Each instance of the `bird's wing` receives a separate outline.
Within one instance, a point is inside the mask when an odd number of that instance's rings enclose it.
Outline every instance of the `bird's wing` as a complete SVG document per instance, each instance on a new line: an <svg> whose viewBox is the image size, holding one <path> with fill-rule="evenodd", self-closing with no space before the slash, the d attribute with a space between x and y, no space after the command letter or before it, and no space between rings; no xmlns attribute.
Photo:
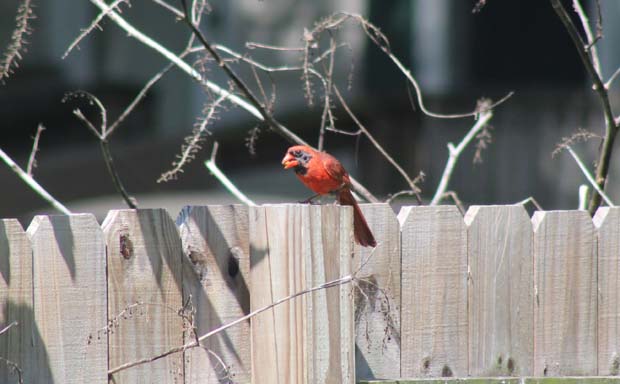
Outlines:
<svg viewBox="0 0 620 384"><path fill-rule="evenodd" d="M335 180L347 186L351 185L350 184L350 180L348 174L342 165L337 159L330 155L326 153L321 153L322 162L325 169L329 176Z"/></svg>

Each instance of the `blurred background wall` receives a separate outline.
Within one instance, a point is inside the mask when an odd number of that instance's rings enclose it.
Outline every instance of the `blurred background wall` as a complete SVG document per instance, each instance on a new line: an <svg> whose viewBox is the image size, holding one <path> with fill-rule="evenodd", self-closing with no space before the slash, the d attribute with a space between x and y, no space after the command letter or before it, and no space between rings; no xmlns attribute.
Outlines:
<svg viewBox="0 0 620 384"><path fill-rule="evenodd" d="M517 93L496 111L492 123L493 142L483 154L484 163L473 165L473 145L462 155L448 189L456 191L465 204L504 204L534 196L545 209L572 209L577 207L577 188L585 181L571 157L566 152L552 159L551 153L562 138L581 128L602 134L603 114L573 45L547 0L489 0L480 13L472 14L474 1L428 0L316 0L214 0L202 26L212 42L223 44L269 65L300 65L299 53L246 49L246 41L293 47L303 46L303 32L318 20L340 10L364 15L388 36L394 53L408 66L421 84L429 109L447 114L473 110L479 97L498 99L511 90ZM35 1L33 28L24 58L15 72L0 88L0 147L24 165L39 122L48 128L42 135L35 177L44 187L72 210L95 212L101 217L108 209L124 207L109 178L96 141L71 113L80 102L61 103L65 92L83 89L99 97L107 108L109 120L114 120L145 83L167 63L160 55L132 39L109 20L85 38L65 60L61 58L68 46L100 11L86 0ZM235 202L206 171L202 162L209 157L212 139L220 141L218 164L243 191L259 202L293 202L309 195L291 173L281 170L280 160L289 143L263 127L253 156L245 146L249 131L258 125L255 119L237 107L221 112L202 151L177 180L157 184L157 177L169 167L211 96L203 88L175 68L162 79L112 138L112 150L122 178L143 207L168 207L174 216L181 205ZM431 199L447 158L447 142L458 142L474 122L470 119L443 120L426 117L411 103L405 78L379 49L372 45L359 27L349 23L336 37L350 44L338 54L335 79L341 90L352 84L346 96L359 118L412 177L424 170L423 197ZM381 198L407 187L397 173L366 140L328 133L325 148L343 161L348 170ZM271 76L278 89L274 116L311 143L316 144L322 109L319 98L314 107L307 106L299 72ZM177 53L184 48L190 31L163 8L148 0L133 0L130 7L122 5L123 14L132 24ZM4 166L0 163L0 217L19 217L26 224L35 212L54 212ZM620 66L620 1L602 0L604 37L598 44L606 79ZM0 3L0 47L7 47L15 22L16 0L5 0ZM613 200L620 201L619 153L616 148L608 190ZM575 147L589 166L593 165L600 141L595 139ZM356 130L343 111L336 109L338 129ZM225 87L227 80L213 64L206 76ZM254 77L245 65L235 66L250 84ZM612 91L612 103L618 106L618 82ZM595 20L594 1L583 2Z"/></svg>

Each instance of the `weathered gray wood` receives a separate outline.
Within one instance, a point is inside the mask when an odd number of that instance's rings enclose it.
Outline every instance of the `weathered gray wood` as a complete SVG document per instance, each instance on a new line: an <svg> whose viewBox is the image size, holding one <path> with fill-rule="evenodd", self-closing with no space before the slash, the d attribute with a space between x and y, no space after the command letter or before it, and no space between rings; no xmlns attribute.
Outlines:
<svg viewBox="0 0 620 384"><path fill-rule="evenodd" d="M249 295L249 253L248 208L243 205L226 205L228 206L185 207L177 220L183 246L183 251L186 256L183 273L184 299L186 303L190 294L196 311L194 320L198 336L249 313L250 300ZM228 378L232 379L236 383L249 383L251 378L250 339L250 329L249 322L244 322L212 337L202 343L203 348L196 348L186 351L185 366L185 383L220 383Z"/></svg>
<svg viewBox="0 0 620 384"><path fill-rule="evenodd" d="M600 207L593 220L598 230L598 287L599 291L598 302L598 375L620 375L620 208Z"/></svg>
<svg viewBox="0 0 620 384"><path fill-rule="evenodd" d="M469 340L469 376L532 376L534 340L533 333L533 273L532 228L530 219L522 204L511 206L471 206L465 216L465 222L468 227L468 262L470 274L468 284Z"/></svg>
<svg viewBox="0 0 620 384"><path fill-rule="evenodd" d="M350 274L352 253L352 212L351 207L295 205L277 205L273 206L250 207L250 279L251 309L255 310L295 293ZM345 383L352 384L354 380L354 334L351 283L301 296L252 318L252 383Z"/></svg>
<svg viewBox="0 0 620 384"><path fill-rule="evenodd" d="M19 373L8 361L15 364L22 372L23 381L29 383L33 381L35 365L31 337L39 334L33 330L34 322L32 282L32 251L30 242L20 223L15 219L2 219L0 223L0 330L15 322L18 323L0 335L0 383L14 384L19 382Z"/></svg>
<svg viewBox="0 0 620 384"><path fill-rule="evenodd" d="M109 364L112 369L124 363L154 356L169 349L183 344L184 322L178 311L182 308L182 250L177 228L164 209L143 209L138 210L114 210L109 212L102 226L108 249L108 306L110 325L108 336L109 344ZM116 383L183 383L183 354L173 354L161 359L112 375Z"/></svg>
<svg viewBox="0 0 620 384"><path fill-rule="evenodd" d="M467 235L463 218L455 206L418 207L403 207L398 216L401 227L402 256L401 315L401 377L443 377L467 375L467 342L468 334L467 311Z"/></svg>
<svg viewBox="0 0 620 384"><path fill-rule="evenodd" d="M363 265L359 273L361 279L355 292L356 368L356 379L366 379L392 377L395 372L400 372L400 243L400 233L398 221L391 207L387 204L364 204L360 206L378 244L376 248L362 247L356 244L352 270L357 271Z"/></svg>
<svg viewBox="0 0 620 384"><path fill-rule="evenodd" d="M597 277L596 244L592 221L586 211L552 211L550 212L536 212L532 218L534 230L534 258L536 299L535 304L535 357L534 376L592 375L597 373L597 351L596 334L597 312Z"/></svg>
<svg viewBox="0 0 620 384"><path fill-rule="evenodd" d="M106 326L106 268L105 249L101 229L92 214L77 214L68 216L35 216L27 231L32 242L35 320L40 334L40 342L35 345L37 362L34 368L36 376L33 382L42 383L107 383L107 342L98 338L99 331Z"/></svg>

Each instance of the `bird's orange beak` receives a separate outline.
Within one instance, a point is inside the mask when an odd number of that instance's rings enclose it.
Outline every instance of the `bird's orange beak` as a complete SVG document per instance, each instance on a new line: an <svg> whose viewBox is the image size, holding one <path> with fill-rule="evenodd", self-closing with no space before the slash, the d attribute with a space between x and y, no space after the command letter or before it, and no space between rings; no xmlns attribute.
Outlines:
<svg viewBox="0 0 620 384"><path fill-rule="evenodd" d="M281 162L284 167L284 169L287 169L295 167L299 164L295 157L287 153Z"/></svg>

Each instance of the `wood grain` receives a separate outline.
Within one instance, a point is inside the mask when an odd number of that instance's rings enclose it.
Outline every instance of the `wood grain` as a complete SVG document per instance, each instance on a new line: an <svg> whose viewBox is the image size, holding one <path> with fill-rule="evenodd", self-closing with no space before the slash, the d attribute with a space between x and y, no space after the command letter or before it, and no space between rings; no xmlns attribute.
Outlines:
<svg viewBox="0 0 620 384"><path fill-rule="evenodd" d="M446 377L467 375L467 340L468 334L467 311L467 235L463 218L455 206L417 206L402 208L398 216L401 228L402 275L401 302L401 377Z"/></svg>
<svg viewBox="0 0 620 384"><path fill-rule="evenodd" d="M363 265L360 274L361 280L355 293L356 367L356 379L367 379L393 377L394 372L400 372L400 272L400 231L398 221L391 207L387 204L361 204L361 209L378 243L377 248L362 247L356 244L353 269L357 270Z"/></svg>
<svg viewBox="0 0 620 384"><path fill-rule="evenodd" d="M33 381L35 363L32 345L31 336L40 335L34 329L32 266L32 251L30 242L20 223L15 219L1 219L0 224L0 330L14 322L18 323L0 335L0 357L15 363L23 372L23 381L28 383ZM19 382L19 377L15 370L7 363L0 362L0 383L14 384Z"/></svg>
<svg viewBox="0 0 620 384"><path fill-rule="evenodd" d="M169 349L183 344L184 322L178 311L183 308L182 295L182 250L177 228L164 209L142 209L138 210L116 210L110 211L102 226L108 249L108 302L110 325L108 336L109 342L109 364L111 368L129 362L154 356ZM174 354L150 363L117 373L112 377L115 383L183 383L183 354Z"/></svg>
<svg viewBox="0 0 620 384"><path fill-rule="evenodd" d="M32 242L35 320L40 334L39 343L35 344L37 362L33 369L36 375L33 382L76 383L107 383L107 347L104 336L102 341L99 337L99 331L106 326L106 270L105 247L100 227L92 214L77 214L68 216L36 216L30 225L27 232Z"/></svg>
<svg viewBox="0 0 620 384"><path fill-rule="evenodd" d="M194 320L198 336L249 313L250 300L249 295L249 253L248 208L243 205L227 205L225 206L200 206L184 207L177 220L186 261L183 273L184 299L186 303L190 294L196 311ZM186 383L220 383L230 378L236 383L250 383L251 378L250 339L250 325L247 321L202 342L203 348L195 348L186 352L185 367ZM209 350L219 357L214 356Z"/></svg>
<svg viewBox="0 0 620 384"><path fill-rule="evenodd" d="M600 207L593 220L597 229L598 245L598 287L599 291L598 312L598 374L604 376L620 374L620 208Z"/></svg>
<svg viewBox="0 0 620 384"><path fill-rule="evenodd" d="M530 218L522 205L512 206L471 206L465 216L465 222L468 227L468 262L470 273L468 284L469 335L469 376L532 376L534 342L533 331L533 274L532 229Z"/></svg>
<svg viewBox="0 0 620 384"><path fill-rule="evenodd" d="M535 303L535 357L534 376L544 376L592 375L597 373L597 278L596 243L592 221L586 211L551 211L547 212L536 212L532 218L534 230L534 258L536 296Z"/></svg>
<svg viewBox="0 0 620 384"><path fill-rule="evenodd" d="M250 207L250 289L252 310L268 305L278 299L350 274L352 255L352 211L350 207L294 205L275 205L271 206ZM354 334L351 284L347 284L305 295L274 308L252 319L252 383L289 383L354 383Z"/></svg>

